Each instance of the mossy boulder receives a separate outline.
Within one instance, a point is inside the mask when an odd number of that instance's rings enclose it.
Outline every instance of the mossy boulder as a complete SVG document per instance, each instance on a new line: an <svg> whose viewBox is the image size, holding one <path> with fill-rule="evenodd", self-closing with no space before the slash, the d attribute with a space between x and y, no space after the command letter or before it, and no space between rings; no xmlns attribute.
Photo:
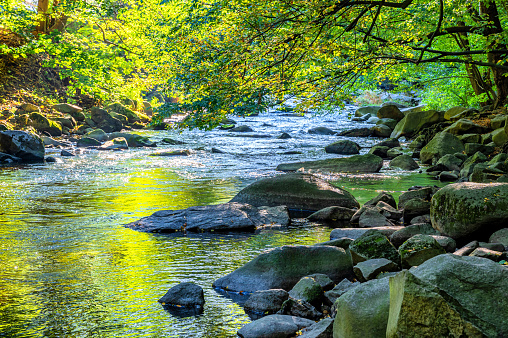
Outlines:
<svg viewBox="0 0 508 338"><path fill-rule="evenodd" d="M488 128L479 125L467 119L459 119L458 121L454 122L451 126L447 127L444 131L455 135L472 134L482 134L488 132Z"/></svg>
<svg viewBox="0 0 508 338"><path fill-rule="evenodd" d="M400 120L394 129L390 137L393 138L398 138L402 136L411 137L423 128L430 126L430 125L444 121L444 113L440 111L432 110L427 111L413 112L408 112L402 120Z"/></svg>
<svg viewBox="0 0 508 338"><path fill-rule="evenodd" d="M444 114L444 119L446 120L450 120L452 117L465 111L469 108L458 106L448 109Z"/></svg>
<svg viewBox="0 0 508 338"><path fill-rule="evenodd" d="M77 147L93 147L100 146L101 144L101 142L94 138L85 136L83 137L77 141Z"/></svg>
<svg viewBox="0 0 508 338"><path fill-rule="evenodd" d="M370 114L371 116L375 116L381 107L379 106L365 106L358 108L355 112L355 117L362 117L366 115L366 114Z"/></svg>
<svg viewBox="0 0 508 338"><path fill-rule="evenodd" d="M352 259L354 264L370 259L381 258L385 258L396 263L396 264L400 265L400 256L397 250L384 234L376 230L369 230L351 243L349 247Z"/></svg>
<svg viewBox="0 0 508 338"><path fill-rule="evenodd" d="M310 277L305 277L300 279L296 285L289 291L289 296L295 299L305 301L309 303L314 305L318 305L323 297L324 293L323 289L319 283Z"/></svg>
<svg viewBox="0 0 508 338"><path fill-rule="evenodd" d="M301 278L314 273L323 273L330 277L333 281L338 282L344 278L352 275L352 264L350 255L344 249L330 246L284 246L277 248L268 250L229 274L216 280L212 286L232 291L239 291L254 292L259 290L278 289L290 290Z"/></svg>
<svg viewBox="0 0 508 338"><path fill-rule="evenodd" d="M431 236L422 234L418 234L410 238L399 247L399 251L401 258L402 266L408 268L413 266L417 266L421 264L431 258L441 254L445 254L445 251L439 243Z"/></svg>
<svg viewBox="0 0 508 338"><path fill-rule="evenodd" d="M456 239L465 237L474 234L478 234L487 236L495 231L505 227L508 221L508 183L493 183L489 184L464 182L466 183L460 183L452 184L440 189L432 198L430 214L433 227L443 234Z"/></svg>
<svg viewBox="0 0 508 338"><path fill-rule="evenodd" d="M129 147L156 147L156 143L151 141L149 138L141 135L131 133L113 132L115 133L111 133L107 136L111 139L114 138L121 137L125 138L127 142Z"/></svg>
<svg viewBox="0 0 508 338"><path fill-rule="evenodd" d="M377 117L381 119L386 118L395 119L393 120L399 121L403 119L405 115L399 109L396 105L385 105L380 108L377 112Z"/></svg>
<svg viewBox="0 0 508 338"><path fill-rule="evenodd" d="M460 153L464 151L464 146L460 140L456 136L446 132L441 132L436 134L432 140L425 146L421 149L420 154L420 160L424 163L431 163L436 162L442 157L447 154L451 154Z"/></svg>
<svg viewBox="0 0 508 338"><path fill-rule="evenodd" d="M89 132L84 135L86 137L92 138L102 142L109 140L109 138L107 134L101 129L96 129L94 130Z"/></svg>
<svg viewBox="0 0 508 338"><path fill-rule="evenodd" d="M91 110L91 119L96 126L101 129L107 133L115 132L118 131L122 131L123 125L121 121L113 117L105 110L94 106Z"/></svg>
<svg viewBox="0 0 508 338"><path fill-rule="evenodd" d="M109 105L104 109L109 112L114 112L114 113L123 115L127 118L129 123L140 122L141 122L145 123L150 121L150 118L144 114L134 111L126 107L120 103L116 102Z"/></svg>
<svg viewBox="0 0 508 338"><path fill-rule="evenodd" d="M107 141L102 145L100 147L101 150L105 150L124 149L128 149L128 144L125 138L121 137L116 137L118 138L114 138L111 140Z"/></svg>
<svg viewBox="0 0 508 338"><path fill-rule="evenodd" d="M31 126L38 131L44 133L48 133L52 136L62 136L62 126L55 121L51 120L39 113L34 112L30 114Z"/></svg>
<svg viewBox="0 0 508 338"><path fill-rule="evenodd" d="M325 181L309 174L294 173L263 179L253 183L242 190L230 201L232 202L247 203L254 206L273 206L286 205L292 213L300 211L309 214L317 211L329 206L339 206L351 209L360 207L354 196L344 189L333 186Z"/></svg>

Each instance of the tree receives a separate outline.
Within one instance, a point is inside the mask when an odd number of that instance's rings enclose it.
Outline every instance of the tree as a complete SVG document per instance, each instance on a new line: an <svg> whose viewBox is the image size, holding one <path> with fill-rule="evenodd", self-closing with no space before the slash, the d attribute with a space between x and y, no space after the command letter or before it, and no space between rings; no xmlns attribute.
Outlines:
<svg viewBox="0 0 508 338"><path fill-rule="evenodd" d="M185 98L187 103L167 110L182 108L191 111L190 119L211 127L224 114L232 112L267 93L280 98L285 94L300 96L302 109L318 105L337 104L349 94L356 84L379 81L387 77L396 80L416 78L424 72L427 66L461 68L481 104L497 107L507 103L508 92L507 1L481 0L444 0L430 1L408 0L272 0L264 1L242 0L216 0L212 2L195 0L188 3L188 14L180 23L178 34L180 44L170 67L171 89Z"/></svg>

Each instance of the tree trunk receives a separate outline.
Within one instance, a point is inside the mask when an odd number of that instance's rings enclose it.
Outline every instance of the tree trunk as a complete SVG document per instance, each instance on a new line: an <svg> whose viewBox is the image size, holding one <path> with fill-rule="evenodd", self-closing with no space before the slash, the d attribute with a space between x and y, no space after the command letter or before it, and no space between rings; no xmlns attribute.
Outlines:
<svg viewBox="0 0 508 338"><path fill-rule="evenodd" d="M46 32L48 28L47 19L47 15L49 8L49 1L51 0L38 0L37 13L41 16L38 27L37 32L38 33L44 33Z"/></svg>

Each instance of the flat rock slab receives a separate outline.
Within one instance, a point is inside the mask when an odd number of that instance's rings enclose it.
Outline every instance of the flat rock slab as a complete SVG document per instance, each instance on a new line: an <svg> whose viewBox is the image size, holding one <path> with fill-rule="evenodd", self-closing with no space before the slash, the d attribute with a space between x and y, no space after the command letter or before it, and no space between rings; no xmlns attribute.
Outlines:
<svg viewBox="0 0 508 338"><path fill-rule="evenodd" d="M289 225L290 221L287 207L283 206L273 207L255 207L248 204L231 202L223 204L204 206L196 206L181 210L163 210L156 212L152 215L126 225L126 227L139 231L148 232L173 232L185 230L189 231L236 230L251 231L260 226L275 224L279 224L285 226Z"/></svg>
<svg viewBox="0 0 508 338"><path fill-rule="evenodd" d="M383 164L382 158L378 156L370 154L364 155L356 155L345 158L336 158L313 161L309 161L292 163L287 163L278 165L276 170L281 171L295 171L302 169L306 171L311 170L315 171L330 172L359 173L368 173L379 172Z"/></svg>

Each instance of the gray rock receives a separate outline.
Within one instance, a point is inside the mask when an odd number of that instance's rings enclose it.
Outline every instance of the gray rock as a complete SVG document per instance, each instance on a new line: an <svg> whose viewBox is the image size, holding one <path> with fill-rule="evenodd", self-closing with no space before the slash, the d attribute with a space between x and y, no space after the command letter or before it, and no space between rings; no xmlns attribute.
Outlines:
<svg viewBox="0 0 508 338"><path fill-rule="evenodd" d="M498 115L491 119L490 124L492 129L497 129L502 128L505 126L505 122L507 118L507 115Z"/></svg>
<svg viewBox="0 0 508 338"><path fill-rule="evenodd" d="M439 243L432 237L428 235L419 234L410 238L399 247L399 251L403 267L409 268L409 267L421 265L422 263L435 256L446 253L445 251Z"/></svg>
<svg viewBox="0 0 508 338"><path fill-rule="evenodd" d="M457 246L456 241L451 238L446 236L434 235L430 235L431 237L435 239L438 243L445 251L449 253L453 253L456 249Z"/></svg>
<svg viewBox="0 0 508 338"><path fill-rule="evenodd" d="M72 144L68 142L64 142L58 141L50 137L46 136L41 136L41 138L45 146L51 145L55 146L68 147L72 146Z"/></svg>
<svg viewBox="0 0 508 338"><path fill-rule="evenodd" d="M394 120L398 121L402 120L405 116L399 109L396 105L391 104L391 105L382 106L377 112L377 117L381 119L386 118L394 119Z"/></svg>
<svg viewBox="0 0 508 338"><path fill-rule="evenodd" d="M481 248L485 248L491 250L502 252L505 251L505 246L501 243L495 243L479 242L479 247Z"/></svg>
<svg viewBox="0 0 508 338"><path fill-rule="evenodd" d="M430 202L423 199L418 198L414 198L404 203L404 207L403 214L404 224L410 224L411 220L416 217L423 215L430 214Z"/></svg>
<svg viewBox="0 0 508 338"><path fill-rule="evenodd" d="M507 258L505 253L484 248L479 247L469 254L469 256L474 257L479 257L489 259L495 262L498 262Z"/></svg>
<svg viewBox="0 0 508 338"><path fill-rule="evenodd" d="M52 136L62 136L62 126L54 121L49 119L41 114L37 112L30 113L30 118L31 122L30 125L38 131L42 133L43 132L47 133Z"/></svg>
<svg viewBox="0 0 508 338"><path fill-rule="evenodd" d="M397 250L384 234L376 230L369 230L351 243L349 247L352 260L354 265L366 260L378 258L385 258L398 264L400 264L400 256Z"/></svg>
<svg viewBox="0 0 508 338"><path fill-rule="evenodd" d="M374 145L379 146L385 146L391 148L401 147L400 146L400 142L395 138L389 138L387 139L382 141Z"/></svg>
<svg viewBox="0 0 508 338"><path fill-rule="evenodd" d="M442 157L438 160L436 164L438 165L442 164L443 165L448 169L446 170L459 170L461 165L463 164L464 160L458 157L453 154L447 154Z"/></svg>
<svg viewBox="0 0 508 338"><path fill-rule="evenodd" d="M245 125L242 125L235 127L228 130L228 132L253 132L253 129L250 127Z"/></svg>
<svg viewBox="0 0 508 338"><path fill-rule="evenodd" d="M316 273L305 277L307 277L311 278L321 286L323 290L329 290L333 288L335 284L327 275L318 273ZM347 247L349 246L348 244Z"/></svg>
<svg viewBox="0 0 508 338"><path fill-rule="evenodd" d="M381 214L379 209L375 208L367 208L360 216L359 221L359 225L361 228L384 227L389 226L393 226L393 223L388 220L383 214Z"/></svg>
<svg viewBox="0 0 508 338"><path fill-rule="evenodd" d="M158 302L164 305L172 305L188 307L202 307L205 302L203 289L199 286L193 283L188 282L184 282L177 285L169 289L167 293L163 297L158 300Z"/></svg>
<svg viewBox="0 0 508 338"><path fill-rule="evenodd" d="M95 139L101 142L104 142L109 140L109 138L107 134L101 129L96 129L94 130L89 132L84 135L84 137L87 137Z"/></svg>
<svg viewBox="0 0 508 338"><path fill-rule="evenodd" d="M316 127L308 130L309 135L310 134L319 135L334 135L338 133L326 127Z"/></svg>
<svg viewBox="0 0 508 338"><path fill-rule="evenodd" d="M378 274L382 272L392 272L400 270L397 264L385 258L378 258L376 259L371 259L361 262L360 262L353 267L353 271L360 281L364 282L370 280L375 279Z"/></svg>
<svg viewBox="0 0 508 338"><path fill-rule="evenodd" d="M390 305L388 325L386 332L386 337L395 337L414 336L415 331L422 337L442 337L446 336L461 337L501 337L508 336L508 318L502 314L508 313L508 298L505 293L508 288L508 269L489 260L475 257L461 257L449 254L444 254L430 259L416 268L400 273L395 277L390 279Z"/></svg>
<svg viewBox="0 0 508 338"><path fill-rule="evenodd" d="M332 338L333 334L333 324L334 320L331 318L326 318L302 330L302 334L297 337L299 338Z"/></svg>
<svg viewBox="0 0 508 338"><path fill-rule="evenodd" d="M359 154L359 151L361 148L358 144L352 141L348 140L342 140L332 143L325 147L325 152L330 153L332 153L344 155L350 155Z"/></svg>
<svg viewBox="0 0 508 338"><path fill-rule="evenodd" d="M75 156L75 154L66 150L62 150L60 155L66 157L71 157Z"/></svg>
<svg viewBox="0 0 508 338"><path fill-rule="evenodd" d="M345 158L336 158L313 161L279 164L275 170L284 171L296 171L300 169L307 170L315 170L324 172L351 173L370 173L379 172L383 164L382 158L371 154L364 155L355 155Z"/></svg>
<svg viewBox="0 0 508 338"><path fill-rule="evenodd" d="M508 184L504 183L495 183L487 184L486 183L458 183L449 185L439 190L433 197L431 203L431 218L433 227L445 235L457 239L470 235L478 231L484 233L491 233L505 226L508 219Z"/></svg>
<svg viewBox="0 0 508 338"><path fill-rule="evenodd" d="M390 136L392 132L392 128L384 124L377 124L371 128L373 136L378 137L386 138Z"/></svg>
<svg viewBox="0 0 508 338"><path fill-rule="evenodd" d="M162 152L158 152L148 155L151 156L163 156L161 157L170 156L189 156L191 155L191 151L186 149L184 150L175 150Z"/></svg>
<svg viewBox="0 0 508 338"><path fill-rule="evenodd" d="M315 306L308 302L298 299L290 298L284 302L278 314L289 315L316 320L322 317L323 314L316 309Z"/></svg>
<svg viewBox="0 0 508 338"><path fill-rule="evenodd" d="M391 220L398 221L402 218L403 214L402 211L400 211L394 208L390 205L382 201L379 201L376 206L376 207L380 209L380 213L387 218Z"/></svg>
<svg viewBox="0 0 508 338"><path fill-rule="evenodd" d="M374 198L365 203L364 206L374 206L378 204L378 202L382 201L388 204L394 208L396 208L396 202L394 198L390 193L386 192L382 191L384 192L381 192Z"/></svg>
<svg viewBox="0 0 508 338"><path fill-rule="evenodd" d="M441 235L438 231L433 228L431 224L423 223L419 224L413 224L405 227L393 233L390 237L390 241L395 247L399 247L403 243L412 237L419 234L430 235Z"/></svg>
<svg viewBox="0 0 508 338"><path fill-rule="evenodd" d="M388 150L386 154L388 159L393 159L399 156L404 155L400 148L392 148Z"/></svg>
<svg viewBox="0 0 508 338"><path fill-rule="evenodd" d="M447 171L443 171L445 172L441 172L438 176L438 179L442 182L454 182L458 180L459 179L459 175L455 172Z"/></svg>
<svg viewBox="0 0 508 338"><path fill-rule="evenodd" d="M309 214L317 211L329 206L338 206L348 208L358 208L359 204L353 196L345 190L331 185L325 181L314 176L307 174L296 173L277 176L276 177L263 179L253 183L242 190L231 200L231 202L246 203L256 206L274 206L285 205L291 210L303 210Z"/></svg>
<svg viewBox="0 0 508 338"><path fill-rule="evenodd" d="M282 289L271 289L269 290L262 290L254 292L247 300L244 305L245 311L253 313L263 315L269 314L273 314L280 310L282 305L289 297L288 292Z"/></svg>
<svg viewBox="0 0 508 338"><path fill-rule="evenodd" d="M390 299L389 278L385 278L377 280L371 280L356 287L347 292L338 299L336 305L338 314L335 318L333 327L334 337L363 338L367 337L372 338L380 337L384 338L386 336Z"/></svg>
<svg viewBox="0 0 508 338"><path fill-rule="evenodd" d="M380 125L384 125L388 127L391 130L393 130L398 122L397 120L390 118L381 118L376 124Z"/></svg>
<svg viewBox="0 0 508 338"><path fill-rule="evenodd" d="M134 222L127 224L126 227L139 231L148 232L166 232L189 231L213 231L236 230L251 231L258 227L269 224L279 224L286 227L290 222L288 211L285 206L271 207L255 207L247 204L231 202L225 204L202 206L196 206L181 210L164 210L158 211L151 215Z"/></svg>
<svg viewBox="0 0 508 338"><path fill-rule="evenodd" d="M380 146L376 145L369 150L369 154L381 157L382 158L387 158L387 153L390 149L389 147L385 146Z"/></svg>
<svg viewBox="0 0 508 338"><path fill-rule="evenodd" d="M101 142L93 138L84 136L85 137L83 137L77 141L77 147L91 147L100 146L101 144Z"/></svg>
<svg viewBox="0 0 508 338"><path fill-rule="evenodd" d="M322 273L328 275L333 281L339 281L348 276L352 276L352 264L350 255L344 249L330 246L285 246L269 250L261 254L248 263L229 274L220 278L213 283L214 287L235 291L256 292L254 291L281 288L285 290L290 290L302 277L310 275L314 273Z"/></svg>
<svg viewBox="0 0 508 338"><path fill-rule="evenodd" d="M356 211L355 209L345 208L346 207L330 206L332 207L327 207L316 212L306 218L310 221L321 222L331 224L342 224L346 221L349 221Z"/></svg>
<svg viewBox="0 0 508 338"><path fill-rule="evenodd" d="M430 201L431 197L434 192L434 188L430 187L424 187L417 189L408 191L403 193L399 196L399 208L404 208L406 203L410 200L417 198L418 198L422 199L426 201Z"/></svg>
<svg viewBox="0 0 508 338"><path fill-rule="evenodd" d="M500 243L504 245L506 247L508 247L508 228L504 228L495 232L490 236L489 241L491 243Z"/></svg>
<svg viewBox="0 0 508 338"><path fill-rule="evenodd" d="M424 146L420 152L420 158L423 163L429 163L436 162L442 157L448 154L452 154L464 151L464 147L462 143L456 136L446 132L441 132L436 134L432 140L425 146Z"/></svg>
<svg viewBox="0 0 508 338"><path fill-rule="evenodd" d="M355 281L357 282L352 282L347 279L343 279L342 281L335 286L332 290L328 291L325 292L325 300L331 305L335 304L336 300L345 293L355 287L359 286L361 282Z"/></svg>
<svg viewBox="0 0 508 338"><path fill-rule="evenodd" d="M478 152L480 152L487 156L493 153L495 149L495 147L494 146L486 145L475 143L466 143L465 146L465 153L469 156L471 156Z"/></svg>
<svg viewBox="0 0 508 338"><path fill-rule="evenodd" d="M464 107L458 106L448 109L444 114L444 118L447 120L449 120L454 116L468 110L469 109Z"/></svg>
<svg viewBox="0 0 508 338"><path fill-rule="evenodd" d="M477 241L472 241L456 251L452 254L459 256L467 256L472 252L479 246L479 242Z"/></svg>
<svg viewBox="0 0 508 338"><path fill-rule="evenodd" d="M382 107L379 106L366 106L358 108L355 112L355 116L357 117L361 117L367 114L376 115L378 110Z"/></svg>
<svg viewBox="0 0 508 338"><path fill-rule="evenodd" d="M291 135L285 132L282 133L282 134L277 137L277 139L288 139L292 138Z"/></svg>
<svg viewBox="0 0 508 338"><path fill-rule="evenodd" d="M354 240L357 239L365 233L370 230L375 230L379 231L386 236L391 236L394 232L403 228L405 228L401 226L390 226L386 227L362 228L341 228L332 230L330 234L330 240L334 240L344 238L349 238Z"/></svg>
<svg viewBox="0 0 508 338"><path fill-rule="evenodd" d="M267 338L278 338L295 336L296 332L315 323L314 321L308 319L292 316L274 314L276 315L270 315L254 321L245 325L237 332L239 337L244 338L258 338L262 337Z"/></svg>
<svg viewBox="0 0 508 338"><path fill-rule="evenodd" d="M0 131L0 152L19 158L23 161L44 161L45 149L43 141L36 135L28 132L13 130L6 131Z"/></svg>
<svg viewBox="0 0 508 338"><path fill-rule="evenodd" d="M405 170L411 171L412 170L418 169L420 168L418 164L416 163L410 155L401 155L397 157L390 161L389 166L392 167L399 168Z"/></svg>
<svg viewBox="0 0 508 338"><path fill-rule="evenodd" d="M353 137L368 137L372 135L372 130L371 132L370 128L355 128L353 129L345 130L337 134L340 136Z"/></svg>
<svg viewBox="0 0 508 338"><path fill-rule="evenodd" d="M324 242L314 244L314 245L319 246L334 246L342 248L346 250L346 252L349 248L350 243L354 240L353 239L345 237L337 239L336 239Z"/></svg>

